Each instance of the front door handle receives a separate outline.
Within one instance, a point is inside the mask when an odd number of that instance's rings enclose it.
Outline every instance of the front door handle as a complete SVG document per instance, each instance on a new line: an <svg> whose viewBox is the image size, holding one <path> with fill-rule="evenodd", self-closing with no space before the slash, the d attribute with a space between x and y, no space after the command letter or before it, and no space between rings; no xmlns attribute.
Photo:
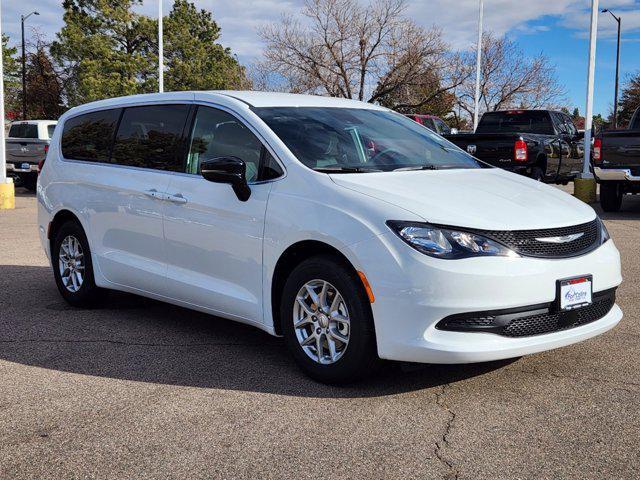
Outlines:
<svg viewBox="0 0 640 480"><path fill-rule="evenodd" d="M182 194L178 193L177 194L169 195L166 196L166 200L176 203L183 204L188 202L187 198L185 198Z"/></svg>
<svg viewBox="0 0 640 480"><path fill-rule="evenodd" d="M162 199L161 194L155 189L151 189L146 191L145 190L144 194L155 199Z"/></svg>

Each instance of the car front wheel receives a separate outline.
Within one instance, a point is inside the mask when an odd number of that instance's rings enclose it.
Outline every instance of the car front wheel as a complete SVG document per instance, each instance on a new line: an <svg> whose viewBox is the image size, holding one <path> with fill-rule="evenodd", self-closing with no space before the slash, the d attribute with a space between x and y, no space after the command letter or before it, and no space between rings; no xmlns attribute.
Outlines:
<svg viewBox="0 0 640 480"><path fill-rule="evenodd" d="M308 376L325 383L346 383L356 381L371 373L380 362L377 355L374 326L369 300L358 274L336 258L324 255L311 258L298 265L290 275L283 290L280 315L285 341L296 362Z"/></svg>

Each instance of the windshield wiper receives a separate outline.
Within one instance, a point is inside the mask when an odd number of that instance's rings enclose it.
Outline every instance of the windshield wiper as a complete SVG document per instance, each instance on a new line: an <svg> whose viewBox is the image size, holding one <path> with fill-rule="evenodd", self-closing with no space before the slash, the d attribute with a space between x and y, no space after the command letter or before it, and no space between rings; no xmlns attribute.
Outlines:
<svg viewBox="0 0 640 480"><path fill-rule="evenodd" d="M380 172L383 170L373 168L357 167L348 167L337 167L315 168L314 170L319 172L326 173L361 173L376 172Z"/></svg>
<svg viewBox="0 0 640 480"><path fill-rule="evenodd" d="M393 171L407 171L428 170L438 170L438 167L432 164L425 164L427 165L414 166L402 167L394 169Z"/></svg>

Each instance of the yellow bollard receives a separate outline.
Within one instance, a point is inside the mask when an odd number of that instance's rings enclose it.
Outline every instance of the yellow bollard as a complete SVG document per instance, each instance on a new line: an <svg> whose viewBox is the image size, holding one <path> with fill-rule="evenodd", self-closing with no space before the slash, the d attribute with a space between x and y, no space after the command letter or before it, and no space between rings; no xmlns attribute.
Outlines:
<svg viewBox="0 0 640 480"><path fill-rule="evenodd" d="M0 210L5 209L15 209L15 190L13 182L9 180L5 183L0 183Z"/></svg>
<svg viewBox="0 0 640 480"><path fill-rule="evenodd" d="M596 203L596 190L597 186L595 178L576 178L574 181L574 196L579 199L586 203Z"/></svg>

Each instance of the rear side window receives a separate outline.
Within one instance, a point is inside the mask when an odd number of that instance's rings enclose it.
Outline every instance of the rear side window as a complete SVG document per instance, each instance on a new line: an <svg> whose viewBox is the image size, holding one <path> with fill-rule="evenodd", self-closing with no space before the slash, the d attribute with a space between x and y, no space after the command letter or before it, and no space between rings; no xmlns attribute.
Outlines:
<svg viewBox="0 0 640 480"><path fill-rule="evenodd" d="M51 138L52 138L55 130L56 125L48 125L47 127L48 137Z"/></svg>
<svg viewBox="0 0 640 480"><path fill-rule="evenodd" d="M69 119L65 122L62 137L61 145L63 157L67 159L101 162L109 162L111 145L121 109L110 109L112 110L97 111L77 116ZM56 128L52 124L49 128Z"/></svg>
<svg viewBox="0 0 640 480"><path fill-rule="evenodd" d="M9 137L16 138L25 138L38 139L38 130L36 124L15 124L10 127L9 133Z"/></svg>
<svg viewBox="0 0 640 480"><path fill-rule="evenodd" d="M451 133L451 129L450 128L443 120L439 119L434 119L435 125L436 123L438 133L442 135L446 135Z"/></svg>
<svg viewBox="0 0 640 480"><path fill-rule="evenodd" d="M122 116L114 144L112 158L112 163L122 165L171 171L183 171L182 141L182 135L189 109L189 105L152 105L126 108Z"/></svg>

